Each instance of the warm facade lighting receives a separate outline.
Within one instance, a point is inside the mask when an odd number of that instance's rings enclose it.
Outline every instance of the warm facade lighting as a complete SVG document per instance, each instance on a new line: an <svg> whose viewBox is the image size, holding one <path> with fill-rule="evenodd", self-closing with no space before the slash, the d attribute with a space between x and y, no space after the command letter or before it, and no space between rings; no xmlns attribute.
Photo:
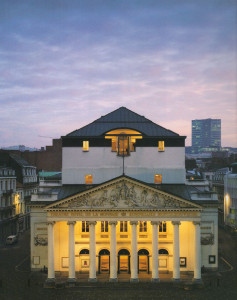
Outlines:
<svg viewBox="0 0 237 300"><path fill-rule="evenodd" d="M83 151L89 151L89 141L83 141Z"/></svg>
<svg viewBox="0 0 237 300"><path fill-rule="evenodd" d="M85 175L85 184L92 184L93 182L93 176L91 175Z"/></svg>
<svg viewBox="0 0 237 300"><path fill-rule="evenodd" d="M164 141L159 141L158 144L158 151L161 152L165 151L164 145Z"/></svg>
<svg viewBox="0 0 237 300"><path fill-rule="evenodd" d="M155 184L161 184L162 182L162 175L160 174L155 174L154 179Z"/></svg>

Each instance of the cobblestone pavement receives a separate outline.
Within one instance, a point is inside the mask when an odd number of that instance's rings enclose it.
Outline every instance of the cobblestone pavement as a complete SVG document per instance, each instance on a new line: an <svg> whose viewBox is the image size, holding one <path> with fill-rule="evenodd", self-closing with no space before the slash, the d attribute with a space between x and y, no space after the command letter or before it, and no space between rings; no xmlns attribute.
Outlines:
<svg viewBox="0 0 237 300"><path fill-rule="evenodd" d="M184 300L201 299L205 300L214 299L222 299L226 300L233 299L237 299L237 239L232 237L230 233L220 229L219 232L219 250L220 254L219 265L219 272L214 274L203 273L203 280L204 284L201 286L193 286L188 276L179 284L175 284L169 281L168 275L160 284L150 282L147 275L143 275L139 283L129 283L127 276L120 276L118 283L108 283L106 276L99 276L99 282L95 283L88 283L86 276L82 277L77 287L71 288L66 287L58 281L57 288L44 288L43 285L47 276L42 272L30 272L29 257L30 252L29 245L29 231L19 238L19 243L11 247L0 247L0 300L36 300L40 299L45 300L51 299L58 300L71 300L75 299L92 300L116 300L120 299L124 300L129 299L143 300L162 299L180 299ZM230 265L221 259L222 256Z"/></svg>

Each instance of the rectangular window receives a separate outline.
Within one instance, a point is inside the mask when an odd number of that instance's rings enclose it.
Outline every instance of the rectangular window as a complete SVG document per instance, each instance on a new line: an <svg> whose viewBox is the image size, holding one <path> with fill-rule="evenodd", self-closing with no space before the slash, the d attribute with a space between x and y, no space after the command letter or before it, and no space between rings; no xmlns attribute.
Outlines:
<svg viewBox="0 0 237 300"><path fill-rule="evenodd" d="M93 184L93 175L85 175L85 184Z"/></svg>
<svg viewBox="0 0 237 300"><path fill-rule="evenodd" d="M160 222L159 225L159 232L167 232L167 227L166 222Z"/></svg>
<svg viewBox="0 0 237 300"><path fill-rule="evenodd" d="M101 221L101 232L108 232L108 221Z"/></svg>
<svg viewBox="0 0 237 300"><path fill-rule="evenodd" d="M139 232L147 232L147 221L140 221L139 224Z"/></svg>
<svg viewBox="0 0 237 300"><path fill-rule="evenodd" d="M161 152L165 151L164 145L164 141L159 141L158 144L158 151Z"/></svg>
<svg viewBox="0 0 237 300"><path fill-rule="evenodd" d="M155 184L161 184L162 182L162 175L160 174L155 174L154 179Z"/></svg>
<svg viewBox="0 0 237 300"><path fill-rule="evenodd" d="M82 232L89 232L89 222L87 221L82 221Z"/></svg>
<svg viewBox="0 0 237 300"><path fill-rule="evenodd" d="M89 151L89 141L83 141L83 151L86 151L84 152Z"/></svg>
<svg viewBox="0 0 237 300"><path fill-rule="evenodd" d="M128 231L127 228L127 221L120 221L120 232L127 232Z"/></svg>

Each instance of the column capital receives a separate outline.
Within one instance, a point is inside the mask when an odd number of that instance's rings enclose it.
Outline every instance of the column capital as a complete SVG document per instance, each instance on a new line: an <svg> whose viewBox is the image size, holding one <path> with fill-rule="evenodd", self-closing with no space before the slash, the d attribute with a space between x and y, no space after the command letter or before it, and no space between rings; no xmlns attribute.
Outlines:
<svg viewBox="0 0 237 300"><path fill-rule="evenodd" d="M130 225L138 225L138 221L130 221Z"/></svg>
<svg viewBox="0 0 237 300"><path fill-rule="evenodd" d="M54 225L55 223L55 221L47 221L47 225Z"/></svg>
<svg viewBox="0 0 237 300"><path fill-rule="evenodd" d="M116 226L118 222L116 221L109 221L109 225L115 225Z"/></svg>
<svg viewBox="0 0 237 300"><path fill-rule="evenodd" d="M151 225L159 225L160 221L151 221Z"/></svg>
<svg viewBox="0 0 237 300"><path fill-rule="evenodd" d="M196 225L194 226L199 225L200 227L200 223L202 222L198 221L193 221L193 225Z"/></svg>
<svg viewBox="0 0 237 300"><path fill-rule="evenodd" d="M68 220L67 225L75 225L76 223L76 221L69 221Z"/></svg>
<svg viewBox="0 0 237 300"><path fill-rule="evenodd" d="M94 226L98 223L95 221L89 221L89 225L94 225Z"/></svg>
<svg viewBox="0 0 237 300"><path fill-rule="evenodd" d="M172 225L178 225L178 226L182 223L179 221L172 221Z"/></svg>

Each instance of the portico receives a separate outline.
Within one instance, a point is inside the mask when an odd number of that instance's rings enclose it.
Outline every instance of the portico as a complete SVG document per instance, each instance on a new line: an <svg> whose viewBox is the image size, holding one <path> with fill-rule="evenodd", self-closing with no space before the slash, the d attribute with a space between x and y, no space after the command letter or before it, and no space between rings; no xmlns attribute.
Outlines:
<svg viewBox="0 0 237 300"><path fill-rule="evenodd" d="M180 198L163 193L126 177L121 177L109 183L55 203L46 207L48 227L48 281L52 282L55 277L55 271L68 271L68 282L72 283L76 281L76 271L79 275L88 272L90 281L94 283L97 279L97 274L106 269L109 274L109 281L118 281L118 273L125 272L130 273L130 282L138 282L139 272L151 273L151 280L159 283L159 272L171 272L174 281L180 280L180 268L194 272L194 280L201 280L200 240L200 214L202 210L201 206L189 202ZM120 191L124 198L117 196L116 207L104 195L116 194L115 188ZM140 207L141 194L145 194L146 207ZM103 248L109 259L101 260L100 254ZM128 191L132 189L137 197L130 198ZM106 266L104 269L99 266L102 262ZM185 257L185 264L181 262L181 257ZM143 258L139 257L139 253L144 253ZM90 207L88 198L93 203ZM89 254L85 255L85 248ZM83 253L83 260L79 253Z"/></svg>

